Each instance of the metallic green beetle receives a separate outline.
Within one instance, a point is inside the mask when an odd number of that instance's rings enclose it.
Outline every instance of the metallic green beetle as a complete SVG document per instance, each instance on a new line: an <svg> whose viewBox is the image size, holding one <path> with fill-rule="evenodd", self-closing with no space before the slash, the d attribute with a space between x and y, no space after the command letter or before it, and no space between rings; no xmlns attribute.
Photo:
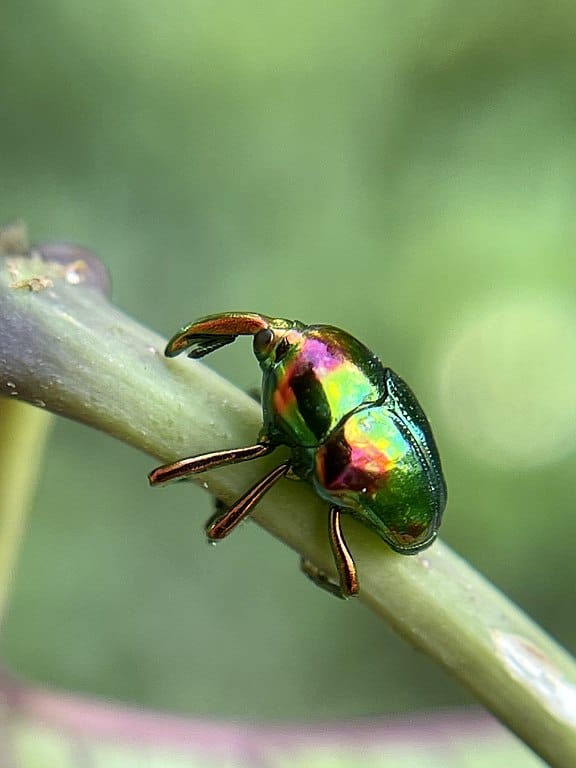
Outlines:
<svg viewBox="0 0 576 768"><path fill-rule="evenodd" d="M188 458L156 468L148 477L153 486L214 468L260 457L283 445L290 447L291 457L268 474L229 509L221 510L208 522L206 530L209 540L218 540L228 535L278 479L289 473L309 482L320 496L329 503L329 539L340 579L337 585L310 562L302 561L303 570L314 582L340 597L350 597L360 590L355 566L341 530L341 514L348 513L379 535L396 553L413 554L429 546L435 540L446 502L446 488L434 439L426 417L408 385L359 341L341 329L326 325L313 325L252 313L212 314L185 327L170 340L164 353L171 358L187 350L190 358L200 358L234 341L238 335L253 335L253 348L263 373L262 386L263 425L255 445Z"/></svg>

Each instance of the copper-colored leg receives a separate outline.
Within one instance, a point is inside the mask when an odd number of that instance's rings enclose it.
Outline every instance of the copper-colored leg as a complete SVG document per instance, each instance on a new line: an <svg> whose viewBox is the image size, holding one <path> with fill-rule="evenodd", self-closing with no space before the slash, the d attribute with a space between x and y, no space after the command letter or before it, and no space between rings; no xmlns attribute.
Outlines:
<svg viewBox="0 0 576 768"><path fill-rule="evenodd" d="M230 508L225 511L223 515L209 521L206 531L208 538L212 540L218 540L225 537L244 519L249 515L253 508L263 496L279 479L285 475L290 466L290 460L277 467L248 491Z"/></svg>
<svg viewBox="0 0 576 768"><path fill-rule="evenodd" d="M330 507L329 516L329 538L332 551L339 576L339 583L334 582L320 569L308 560L301 559L301 570L318 586L336 596L345 599L356 595L359 590L359 586L355 564L345 541L341 527L341 509L335 505Z"/></svg>
<svg viewBox="0 0 576 768"><path fill-rule="evenodd" d="M329 514L329 530L330 542L340 579L340 585L343 597L349 597L357 594L359 590L359 586L356 569L352 556L348 548L343 535L341 527L341 509L337 506L331 506Z"/></svg>
<svg viewBox="0 0 576 768"><path fill-rule="evenodd" d="M184 458L176 462L160 466L151 471L148 476L150 485L156 485L185 478L190 475L200 473L223 466L250 460L266 455L274 449L272 445L265 443L260 443L253 446L215 452L192 457Z"/></svg>

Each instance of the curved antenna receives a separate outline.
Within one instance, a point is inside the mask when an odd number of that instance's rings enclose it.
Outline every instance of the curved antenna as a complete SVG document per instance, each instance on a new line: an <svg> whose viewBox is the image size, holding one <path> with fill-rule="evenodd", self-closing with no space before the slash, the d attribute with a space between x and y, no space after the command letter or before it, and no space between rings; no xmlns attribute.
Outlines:
<svg viewBox="0 0 576 768"><path fill-rule="evenodd" d="M174 357L187 350L190 358L197 359L235 341L238 335L253 335L269 327L271 318L261 314L244 312L230 312L207 316L183 328L169 340L165 350L165 356Z"/></svg>

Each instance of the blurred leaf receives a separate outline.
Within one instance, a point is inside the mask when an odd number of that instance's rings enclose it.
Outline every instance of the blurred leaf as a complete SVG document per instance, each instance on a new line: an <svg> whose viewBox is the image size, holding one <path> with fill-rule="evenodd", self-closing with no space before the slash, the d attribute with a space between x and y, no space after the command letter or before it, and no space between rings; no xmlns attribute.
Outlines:
<svg viewBox="0 0 576 768"><path fill-rule="evenodd" d="M155 768L255 768L303 767L308 768L376 768L404 764L415 768L536 768L543 763L487 716L475 713L453 713L348 723L329 723L312 726L253 726L196 719L185 719L93 701L68 694L51 692L22 684L3 676L0 692L9 708L4 710L2 758L4 765L16 768L81 768L92 765L107 768L149 765Z"/></svg>

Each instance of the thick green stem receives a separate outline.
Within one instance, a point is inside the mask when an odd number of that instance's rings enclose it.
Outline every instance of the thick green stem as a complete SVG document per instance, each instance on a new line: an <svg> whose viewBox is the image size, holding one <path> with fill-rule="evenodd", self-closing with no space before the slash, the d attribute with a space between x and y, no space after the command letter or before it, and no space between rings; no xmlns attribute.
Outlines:
<svg viewBox="0 0 576 768"><path fill-rule="evenodd" d="M0 265L0 393L15 392L24 399L45 405L48 409L105 431L166 462L207 451L252 444L260 426L259 409L247 396L202 365L185 359L167 360L162 354L165 342L111 306L90 278L90 269L75 264L72 274L61 261L15 258ZM496 589L440 542L419 556L405 557L391 552L382 541L351 520L346 520L346 534L357 563L361 587L360 599L394 626L410 643L427 652L468 687L494 713L551 764L571 768L576 764L576 665L569 655ZM283 482L257 506L254 517L269 531L326 571L334 573L326 532L326 507L306 485ZM274 456L204 474L198 481L224 501L231 502L279 460Z"/></svg>

